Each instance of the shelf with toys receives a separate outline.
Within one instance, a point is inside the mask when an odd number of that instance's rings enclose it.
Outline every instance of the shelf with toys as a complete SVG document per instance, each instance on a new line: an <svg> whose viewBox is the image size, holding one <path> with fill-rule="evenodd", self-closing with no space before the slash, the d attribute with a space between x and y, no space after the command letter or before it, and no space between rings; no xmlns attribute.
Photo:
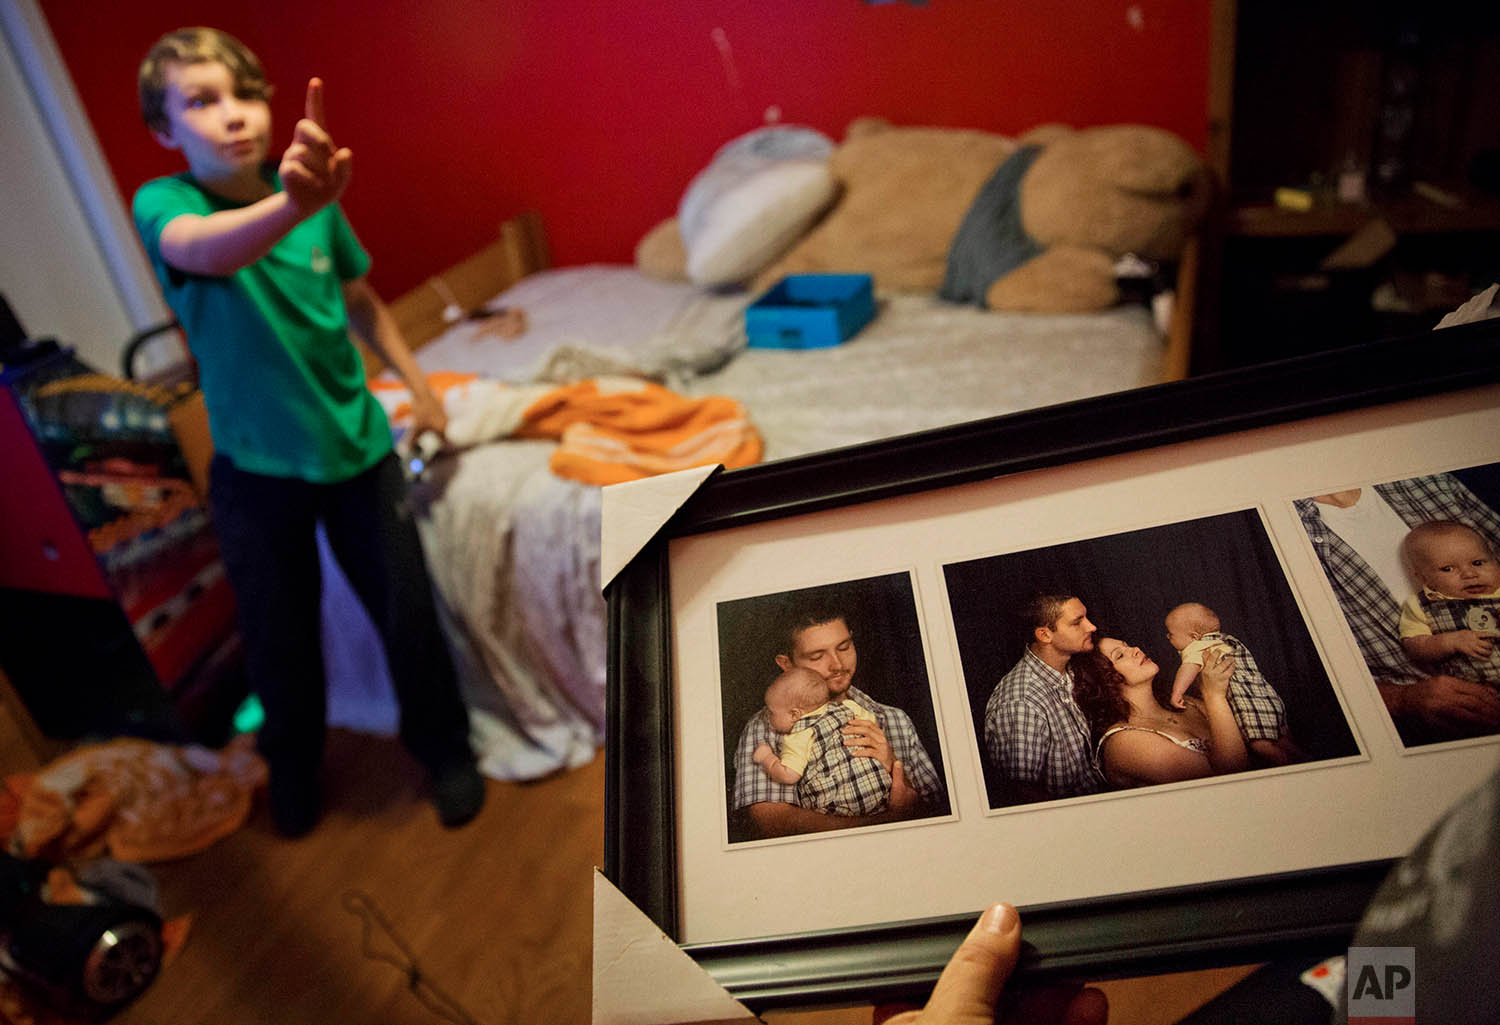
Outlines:
<svg viewBox="0 0 1500 1025"><path fill-rule="evenodd" d="M53 341L9 348L0 371L0 471L8 478L0 508L6 528L0 541L0 611L7 625L0 663L44 735L59 739L125 734L219 742L243 688L235 668L234 606L207 510L174 429L173 408L196 399L191 385L153 386L97 373Z"/></svg>

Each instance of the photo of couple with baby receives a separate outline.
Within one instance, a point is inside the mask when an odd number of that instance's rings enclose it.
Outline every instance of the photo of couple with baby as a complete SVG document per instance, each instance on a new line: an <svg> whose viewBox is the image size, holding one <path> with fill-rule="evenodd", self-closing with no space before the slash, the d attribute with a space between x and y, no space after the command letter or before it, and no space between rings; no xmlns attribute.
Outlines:
<svg viewBox="0 0 1500 1025"><path fill-rule="evenodd" d="M1242 511L949 565L943 569L991 809L1356 755L1359 749L1257 511Z"/></svg>

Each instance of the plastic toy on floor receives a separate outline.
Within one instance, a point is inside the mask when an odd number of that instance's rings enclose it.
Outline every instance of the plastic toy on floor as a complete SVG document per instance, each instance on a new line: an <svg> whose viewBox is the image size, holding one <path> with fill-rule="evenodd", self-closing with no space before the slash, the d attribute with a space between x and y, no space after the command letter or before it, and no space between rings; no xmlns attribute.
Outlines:
<svg viewBox="0 0 1500 1025"><path fill-rule="evenodd" d="M161 968L164 950L163 922L155 911L95 887L84 887L71 874L38 861L28 861L0 853L0 968L60 1011L97 1017L99 1013L123 1006L146 990Z"/></svg>

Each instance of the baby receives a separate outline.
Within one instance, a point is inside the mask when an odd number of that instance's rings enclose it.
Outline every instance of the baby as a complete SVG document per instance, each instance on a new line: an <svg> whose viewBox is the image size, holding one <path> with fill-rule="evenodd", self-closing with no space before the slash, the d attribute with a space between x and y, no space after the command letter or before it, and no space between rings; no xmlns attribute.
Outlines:
<svg viewBox="0 0 1500 1025"><path fill-rule="evenodd" d="M827 813L852 816L873 814L886 808L892 781L887 769L874 758L853 756L844 745L841 729L855 718L876 722L875 716L851 699L831 704L825 679L810 669L794 667L779 675L766 689L763 701L769 726L779 735L779 753L768 744L759 744L752 758L773 781L796 786L799 806Z"/></svg>
<svg viewBox="0 0 1500 1025"><path fill-rule="evenodd" d="M1289 735L1283 702L1260 670L1248 648L1232 635L1221 632L1219 619L1212 609L1200 603L1184 603L1175 607L1167 614L1165 622L1168 641L1180 652L1182 663L1174 679L1170 702L1176 708L1185 708L1184 695L1200 674L1206 658L1215 659L1225 652L1234 658L1236 668L1228 686L1227 698L1237 724L1251 752L1265 763L1283 765L1301 758L1301 753Z"/></svg>
<svg viewBox="0 0 1500 1025"><path fill-rule="evenodd" d="M1432 521L1414 526L1402 541L1402 557L1410 573L1422 586L1403 603L1399 632L1407 652L1416 660L1427 664L1441 663L1452 675L1500 687L1500 654L1495 643L1500 634L1500 565L1489 542L1471 527L1454 521Z"/></svg>

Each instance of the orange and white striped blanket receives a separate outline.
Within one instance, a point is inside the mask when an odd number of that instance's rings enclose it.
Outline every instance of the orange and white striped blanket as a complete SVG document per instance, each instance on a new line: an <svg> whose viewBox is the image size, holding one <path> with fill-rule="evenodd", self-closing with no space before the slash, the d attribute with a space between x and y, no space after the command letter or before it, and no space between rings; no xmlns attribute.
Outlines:
<svg viewBox="0 0 1500 1025"><path fill-rule="evenodd" d="M614 484L691 467L721 463L730 469L758 463L764 451L761 438L740 402L720 395L691 400L657 384L634 378L595 378L564 385L546 384L514 386L472 374L441 372L429 375L429 384L441 399L449 419L447 442L460 448L505 438L556 439L559 443L550 460L551 470L559 476L597 485ZM398 435L411 425L410 395L403 382L382 378L370 383Z"/></svg>

